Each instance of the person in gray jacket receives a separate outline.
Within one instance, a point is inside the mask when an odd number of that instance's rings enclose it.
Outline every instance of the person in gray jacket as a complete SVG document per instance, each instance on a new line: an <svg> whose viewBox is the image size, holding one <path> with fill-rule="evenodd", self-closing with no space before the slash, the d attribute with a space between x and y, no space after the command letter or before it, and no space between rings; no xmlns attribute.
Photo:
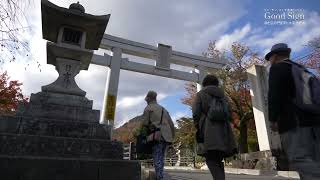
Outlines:
<svg viewBox="0 0 320 180"><path fill-rule="evenodd" d="M143 114L143 125L151 132L160 131L160 140L153 141L152 153L156 175L156 180L162 180L163 178L164 159L167 146L174 141L175 131L174 125L168 111L163 107L157 103L157 93L153 91L149 91L145 99L148 105L146 107Z"/></svg>
<svg viewBox="0 0 320 180"><path fill-rule="evenodd" d="M196 139L197 137L197 143L202 143L204 152L206 152L202 155L206 158L206 162L209 169L212 175L214 180L224 180L225 178L224 165L222 161L225 157L228 157L236 153L237 148L231 128L227 116L221 121L213 122L207 119L207 114L209 110L213 98L225 98L225 102L227 102L226 98L223 91L219 86L219 82L218 78L213 75L207 75L204 79L202 83L203 89L197 93L192 108L194 123L197 130Z"/></svg>

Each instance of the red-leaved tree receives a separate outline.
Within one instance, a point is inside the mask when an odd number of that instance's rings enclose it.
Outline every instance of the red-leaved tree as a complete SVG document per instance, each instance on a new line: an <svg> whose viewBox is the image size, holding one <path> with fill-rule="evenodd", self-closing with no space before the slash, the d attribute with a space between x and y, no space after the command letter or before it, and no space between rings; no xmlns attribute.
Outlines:
<svg viewBox="0 0 320 180"><path fill-rule="evenodd" d="M233 44L229 52L221 51L216 48L215 42L211 42L207 50L203 55L209 58L219 58L223 57L228 59L228 66L216 72L207 72L217 75L222 82L223 82L222 87L226 94L229 99L232 109L233 127L239 138L238 140L240 153L244 153L248 152L248 145L255 146L250 148L252 151L257 150L257 139L256 135L253 111L252 106L252 102L250 94L250 84L248 80L247 72L247 68L254 64L263 64L264 61L260 58L257 53L251 51L249 47L243 44L237 43L233 43ZM191 106L193 102L196 92L196 85L193 83L187 83L185 88L188 94L182 99L182 103L186 104Z"/></svg>
<svg viewBox="0 0 320 180"><path fill-rule="evenodd" d="M21 90L22 83L16 80L12 81L10 81L7 72L3 72L5 73L0 74L0 115L13 115L15 112L18 106L19 102L27 102L29 98L24 97L22 93L22 88Z"/></svg>
<svg viewBox="0 0 320 180"><path fill-rule="evenodd" d="M312 53L309 55L307 55L305 59L302 59L298 60L299 62L307 67L315 70L316 72L317 77L320 78L320 36L315 38L310 41L309 40L308 46L311 50Z"/></svg>

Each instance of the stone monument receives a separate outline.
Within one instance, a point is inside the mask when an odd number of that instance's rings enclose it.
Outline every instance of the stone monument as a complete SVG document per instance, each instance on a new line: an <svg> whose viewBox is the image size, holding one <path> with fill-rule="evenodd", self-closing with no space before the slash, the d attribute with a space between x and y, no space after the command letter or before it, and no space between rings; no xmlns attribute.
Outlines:
<svg viewBox="0 0 320 180"><path fill-rule="evenodd" d="M85 13L84 7L78 3L71 4L69 9L59 7L46 0L41 0L43 38L47 40L47 63L55 66L60 76L51 84L42 87L42 91L31 95L29 103L20 104L16 116L0 117L0 174L1 180L52 180L74 179L81 180L98 180L102 179L133 180L140 179L140 163L133 161L123 161L123 146L121 142L111 140L111 126L99 124L100 111L91 109L93 102L85 97L86 93L78 87L75 81L75 76L82 70L88 70L94 50L98 49L109 19L111 15L96 16Z"/></svg>

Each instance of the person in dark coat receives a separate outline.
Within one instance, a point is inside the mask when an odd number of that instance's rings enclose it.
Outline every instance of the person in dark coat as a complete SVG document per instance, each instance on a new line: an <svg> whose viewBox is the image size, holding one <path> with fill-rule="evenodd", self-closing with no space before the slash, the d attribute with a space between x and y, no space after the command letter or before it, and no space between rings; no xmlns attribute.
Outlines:
<svg viewBox="0 0 320 180"><path fill-rule="evenodd" d="M300 176L302 180L311 180L320 179L320 165L319 161L320 147L320 117L317 115L305 112L298 108L293 101L296 95L295 85L292 73L292 66L290 58L291 49L284 43L274 44L269 53L265 57L266 61L270 61L271 65L269 76L268 106L269 118L272 130L280 133L282 147L288 158L290 168L299 172Z"/></svg>
<svg viewBox="0 0 320 180"><path fill-rule="evenodd" d="M193 117L194 123L197 130L197 143L203 143L203 149L206 160L207 165L212 175L214 180L224 180L225 176L223 160L232 150L236 150L237 148L234 138L234 136L229 123L226 116L226 121L222 122L216 122L214 123L206 119L210 104L213 98L226 98L224 92L219 86L219 82L218 78L213 75L207 75L204 79L202 83L203 89L197 93L192 107Z"/></svg>

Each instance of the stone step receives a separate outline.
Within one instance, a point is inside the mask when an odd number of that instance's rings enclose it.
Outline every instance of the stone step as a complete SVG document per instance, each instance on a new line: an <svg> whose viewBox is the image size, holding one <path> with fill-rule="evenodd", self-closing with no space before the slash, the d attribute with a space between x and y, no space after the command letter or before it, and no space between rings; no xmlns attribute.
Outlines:
<svg viewBox="0 0 320 180"><path fill-rule="evenodd" d="M0 116L0 133L11 133L22 134L37 135L46 136L65 137L78 138L97 139L101 139L106 140L110 139L110 135L111 127L106 125L99 124L98 122L89 122L73 121L54 119L30 117L8 116Z"/></svg>
<svg viewBox="0 0 320 180"><path fill-rule="evenodd" d="M141 169L140 165L138 161L117 160L103 159L94 160L86 159L60 158L38 157L24 157L2 156L0 154L0 174L1 180L141 180Z"/></svg>
<svg viewBox="0 0 320 180"><path fill-rule="evenodd" d="M96 139L69 138L64 137L44 136L33 135L0 133L0 155L19 156L33 156L46 157L79 158L96 158L119 159L123 159L123 148L121 142L115 141Z"/></svg>

